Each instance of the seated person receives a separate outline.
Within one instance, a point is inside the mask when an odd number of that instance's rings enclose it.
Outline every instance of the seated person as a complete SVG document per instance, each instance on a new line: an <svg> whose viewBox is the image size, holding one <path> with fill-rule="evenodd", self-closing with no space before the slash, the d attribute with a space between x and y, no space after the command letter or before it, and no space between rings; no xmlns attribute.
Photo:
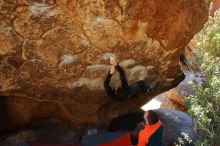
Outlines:
<svg viewBox="0 0 220 146"><path fill-rule="evenodd" d="M152 110L150 110L146 112L145 111L144 118L146 122L145 128L139 132L138 143L138 145L136 146L162 146L162 141L163 127L162 123L159 119L157 113Z"/></svg>
<svg viewBox="0 0 220 146"><path fill-rule="evenodd" d="M108 95L109 96L114 99L123 100L129 99L129 98L133 97L142 92L143 93L148 93L150 88L149 87L149 86L145 84L142 80L130 86L128 86L127 80L123 69L120 67L115 59L116 58L112 58L111 57L110 62L113 66L111 67L110 71L107 76L104 82L104 87ZM109 84L112 76L115 72L116 69L119 72L120 76L121 83L121 87L114 89L111 88Z"/></svg>

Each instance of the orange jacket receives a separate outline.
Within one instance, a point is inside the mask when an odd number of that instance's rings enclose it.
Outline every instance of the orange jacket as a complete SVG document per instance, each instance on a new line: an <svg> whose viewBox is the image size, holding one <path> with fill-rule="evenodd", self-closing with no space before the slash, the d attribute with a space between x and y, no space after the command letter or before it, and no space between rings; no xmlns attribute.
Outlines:
<svg viewBox="0 0 220 146"><path fill-rule="evenodd" d="M150 137L161 125L163 123L160 121L159 120L156 124L152 125L147 124L144 129L139 132L139 133L138 145L136 146L146 146L146 144L147 144Z"/></svg>

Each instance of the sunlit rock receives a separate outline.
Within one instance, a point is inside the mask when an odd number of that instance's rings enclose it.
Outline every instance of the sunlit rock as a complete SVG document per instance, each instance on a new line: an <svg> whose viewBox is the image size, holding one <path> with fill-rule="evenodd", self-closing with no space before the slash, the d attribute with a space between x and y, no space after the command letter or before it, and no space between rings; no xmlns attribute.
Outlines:
<svg viewBox="0 0 220 146"><path fill-rule="evenodd" d="M183 53L184 48L195 34L202 28L208 17L208 3L204 0L179 0L163 1L153 0L149 1L143 0L138 0L132 1L126 0L122 1L108 0L47 0L43 1L25 0L5 0L0 2L0 95L5 96L1 101L3 105L0 110L5 112L0 119L6 119L1 127L14 127L24 125L34 120L50 117L62 119L77 124L89 123L98 124L107 122L111 119L137 109L156 95L175 86L182 80L181 71L179 65L179 56ZM129 85L139 80L143 80L148 84L156 84L153 91L146 97L142 95L124 102L120 102L112 101L106 94L103 88L103 82L109 69L109 56L115 56L125 69ZM115 74L112 81L112 87L120 86L119 74Z"/></svg>

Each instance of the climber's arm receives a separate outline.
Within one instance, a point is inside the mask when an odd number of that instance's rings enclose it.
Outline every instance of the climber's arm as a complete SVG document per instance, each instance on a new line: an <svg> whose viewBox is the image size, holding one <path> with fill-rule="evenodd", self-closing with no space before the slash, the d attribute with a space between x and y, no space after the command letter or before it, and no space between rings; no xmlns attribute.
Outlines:
<svg viewBox="0 0 220 146"><path fill-rule="evenodd" d="M117 64L115 67L118 72L119 72L121 81L122 88L127 91L128 89L128 84L124 70Z"/></svg>
<svg viewBox="0 0 220 146"><path fill-rule="evenodd" d="M114 94L116 93L114 92L109 84L110 84L110 79L111 81L112 74L108 73L108 74L104 82L104 87L108 96L110 96L112 98L116 98L118 97Z"/></svg>

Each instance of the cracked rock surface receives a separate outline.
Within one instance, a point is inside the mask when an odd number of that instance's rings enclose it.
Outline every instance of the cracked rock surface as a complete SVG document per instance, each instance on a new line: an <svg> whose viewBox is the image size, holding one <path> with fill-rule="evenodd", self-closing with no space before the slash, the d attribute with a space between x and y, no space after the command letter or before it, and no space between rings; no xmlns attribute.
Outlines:
<svg viewBox="0 0 220 146"><path fill-rule="evenodd" d="M137 0L133 1L129 0L0 0L0 80L1 110L2 111L0 121L2 129L24 125L34 120L51 117L65 120L77 124L101 124L107 122L111 119L137 109L156 95L177 85L181 80L182 74L178 65L179 57L190 40L203 26L208 17L208 3L204 0ZM111 100L105 93L103 87L103 81L110 67L108 63L110 56L116 56L126 72L129 84L142 80L148 84L152 84L156 85L151 93L146 97L142 95L130 100L123 102L116 102ZM115 87L120 85L118 74L115 74L111 83Z"/></svg>

